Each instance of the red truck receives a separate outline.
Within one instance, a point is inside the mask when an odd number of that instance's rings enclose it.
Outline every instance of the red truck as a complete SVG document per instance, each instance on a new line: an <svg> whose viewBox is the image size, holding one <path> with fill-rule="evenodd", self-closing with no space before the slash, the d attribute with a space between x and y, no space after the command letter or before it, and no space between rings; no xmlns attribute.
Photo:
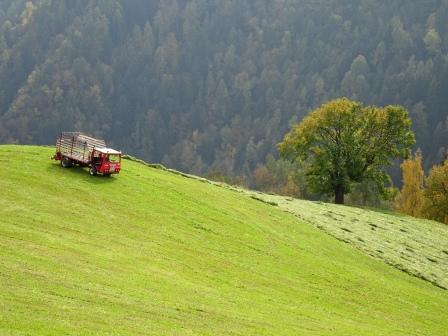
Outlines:
<svg viewBox="0 0 448 336"><path fill-rule="evenodd" d="M62 132L58 137L56 143L56 152L52 159L60 161L62 167L67 168L72 167L76 164L83 167L89 167L89 172L91 176L98 174L106 175L117 174L121 171L121 160L122 152L107 147L104 140L96 139L88 136L80 132Z"/></svg>

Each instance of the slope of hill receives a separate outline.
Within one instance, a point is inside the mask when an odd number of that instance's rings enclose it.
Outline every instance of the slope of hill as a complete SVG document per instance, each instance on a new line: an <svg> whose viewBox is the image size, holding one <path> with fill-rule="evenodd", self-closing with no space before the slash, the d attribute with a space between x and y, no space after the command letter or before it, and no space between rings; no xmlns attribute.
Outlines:
<svg viewBox="0 0 448 336"><path fill-rule="evenodd" d="M56 132L73 127L99 137L110 136L111 143L139 157L197 174L219 171L227 176L250 175L269 153L276 153L276 146L292 123L303 118L307 113L329 99L344 96L374 105L400 104L409 109L417 136L417 147L422 149L426 168L442 160L447 149L448 59L448 2L439 0L410 1L344 0L261 0L245 1L201 0L112 0L104 1L82 0L1 0L0 5L0 83L8 83L0 86L0 143L50 144Z"/></svg>
<svg viewBox="0 0 448 336"><path fill-rule="evenodd" d="M91 177L82 168L63 169L49 159L53 151L49 148L10 146L0 146L0 224L0 334L15 335L73 334L118 335L152 334L157 335L263 335L391 335L444 335L448 327L446 307L448 303L448 292L399 271L354 249L291 215L238 193L126 160L122 174L111 178Z"/></svg>
<svg viewBox="0 0 448 336"><path fill-rule="evenodd" d="M444 289L448 289L448 226L444 224L393 213L384 213L376 211L319 202L314 202L273 195L264 194L247 191L253 197L278 206L282 209L295 215L299 218L325 231L336 238L352 245L379 259L397 268L428 281Z"/></svg>

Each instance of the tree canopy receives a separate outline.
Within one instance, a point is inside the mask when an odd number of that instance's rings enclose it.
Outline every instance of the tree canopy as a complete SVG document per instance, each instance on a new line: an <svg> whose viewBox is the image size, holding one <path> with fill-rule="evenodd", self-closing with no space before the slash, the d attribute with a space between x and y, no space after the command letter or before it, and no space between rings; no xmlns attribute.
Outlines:
<svg viewBox="0 0 448 336"><path fill-rule="evenodd" d="M415 140L407 110L400 106L388 106L384 107L364 106L360 103L346 98L340 98L324 104L312 112L300 122L294 126L278 146L282 156L293 160L302 160L307 164L306 169L307 181L312 190L316 192L335 195L335 203L344 204L344 195L350 191L353 183L368 180L374 181L382 192L385 193L384 184L390 179L384 168L397 158L406 158Z"/></svg>
<svg viewBox="0 0 448 336"><path fill-rule="evenodd" d="M331 99L342 96L380 106L398 104L406 107L412 120L418 146L422 149L425 169L440 161L448 146L448 54L448 2L437 0L414 1L342 0L264 0L242 1L218 0L75 0L1 0L0 8L0 143L52 144L58 131L80 130L105 139L113 146L148 161L159 162L177 169L203 175L214 171L231 177L246 176L254 181L261 165L268 166L267 157L276 154L276 145L292 124L302 119L308 111ZM401 180L397 170L395 181Z"/></svg>
<svg viewBox="0 0 448 336"><path fill-rule="evenodd" d="M426 180L426 188L424 191L424 208L423 210L426 217L432 219L448 224L448 159L446 159L443 164L437 165L432 168Z"/></svg>
<svg viewBox="0 0 448 336"><path fill-rule="evenodd" d="M396 210L410 215L416 217L422 216L423 196L424 180L425 174L422 165L422 156L420 151L417 151L414 157L411 157L405 160L401 165L403 180L403 186L401 191L397 198L396 198L394 206Z"/></svg>

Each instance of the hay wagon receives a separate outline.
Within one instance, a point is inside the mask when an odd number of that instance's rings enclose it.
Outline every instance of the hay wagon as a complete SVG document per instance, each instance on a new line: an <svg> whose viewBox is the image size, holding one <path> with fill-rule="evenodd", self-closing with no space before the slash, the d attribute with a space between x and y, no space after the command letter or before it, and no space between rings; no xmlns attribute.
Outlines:
<svg viewBox="0 0 448 336"><path fill-rule="evenodd" d="M118 174L121 169L121 160L122 152L107 147L104 140L96 139L79 132L62 132L58 137L56 143L56 152L52 158L52 159L61 161L61 167L68 168L78 165L84 167L89 167L89 171L90 175L100 174L105 175Z"/></svg>

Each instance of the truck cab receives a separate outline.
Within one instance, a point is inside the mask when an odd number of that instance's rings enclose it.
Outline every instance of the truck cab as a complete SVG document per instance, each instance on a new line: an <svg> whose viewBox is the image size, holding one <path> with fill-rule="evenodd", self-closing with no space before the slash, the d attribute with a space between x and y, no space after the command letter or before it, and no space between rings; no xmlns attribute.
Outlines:
<svg viewBox="0 0 448 336"><path fill-rule="evenodd" d="M103 175L118 174L121 169L121 159L122 153L113 149L104 147L105 148L94 148L91 155L91 166L89 171L91 175L95 175L99 173Z"/></svg>

